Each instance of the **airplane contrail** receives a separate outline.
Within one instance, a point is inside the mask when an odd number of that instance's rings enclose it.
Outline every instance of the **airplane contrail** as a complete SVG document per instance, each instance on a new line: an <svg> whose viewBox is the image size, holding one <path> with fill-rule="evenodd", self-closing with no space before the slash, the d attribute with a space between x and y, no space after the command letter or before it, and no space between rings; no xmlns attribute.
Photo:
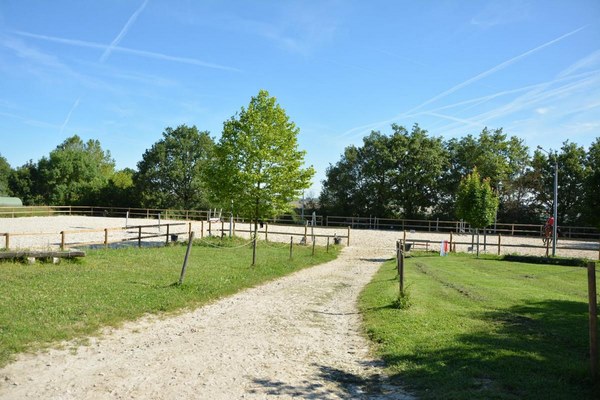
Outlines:
<svg viewBox="0 0 600 400"><path fill-rule="evenodd" d="M222 70L236 72L241 72L241 70L236 68L202 61L197 59L182 57L172 56L165 54L116 46L111 50L145 57L194 65L202 67ZM74 46L99 49L108 49L107 45L99 43L79 40L75 39L62 38L36 34L22 31L10 31L17 35L42 40L69 45Z"/></svg>
<svg viewBox="0 0 600 400"><path fill-rule="evenodd" d="M75 110L78 106L80 102L80 97L76 99L76 100L69 111L65 120L61 126L60 129L60 134L62 135L65 128L69 122L72 115Z"/></svg>
<svg viewBox="0 0 600 400"><path fill-rule="evenodd" d="M148 1L149 0L145 0L142 4L130 17L125 25L117 36L105 50L100 58L99 62L104 62L110 55L127 33L130 28L147 5Z"/></svg>

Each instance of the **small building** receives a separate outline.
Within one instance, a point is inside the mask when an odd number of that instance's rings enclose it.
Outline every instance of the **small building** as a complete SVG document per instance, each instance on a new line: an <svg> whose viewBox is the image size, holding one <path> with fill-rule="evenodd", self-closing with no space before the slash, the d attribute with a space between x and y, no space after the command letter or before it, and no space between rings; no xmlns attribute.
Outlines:
<svg viewBox="0 0 600 400"><path fill-rule="evenodd" d="M0 197L0 207L22 207L23 205L21 199L14 197Z"/></svg>

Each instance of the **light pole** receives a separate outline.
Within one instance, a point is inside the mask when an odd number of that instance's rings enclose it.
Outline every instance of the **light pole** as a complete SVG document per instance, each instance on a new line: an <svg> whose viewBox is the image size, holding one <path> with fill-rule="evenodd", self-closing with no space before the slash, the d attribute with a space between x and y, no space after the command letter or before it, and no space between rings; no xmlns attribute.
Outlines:
<svg viewBox="0 0 600 400"><path fill-rule="evenodd" d="M553 216L554 222L553 227L552 256L554 257L556 254L557 227L558 222L557 217L558 192L558 157L556 151L554 154L554 185ZM549 158L553 155L544 149L540 146L537 146L538 149L548 154Z"/></svg>

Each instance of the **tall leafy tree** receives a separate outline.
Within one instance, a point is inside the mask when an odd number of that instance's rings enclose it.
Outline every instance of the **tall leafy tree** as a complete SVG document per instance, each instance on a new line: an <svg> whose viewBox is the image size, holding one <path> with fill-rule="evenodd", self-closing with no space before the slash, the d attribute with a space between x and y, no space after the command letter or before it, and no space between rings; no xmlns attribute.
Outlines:
<svg viewBox="0 0 600 400"><path fill-rule="evenodd" d="M214 149L214 142L207 131L201 132L194 126L181 125L174 129L167 127L163 133L163 138L146 151L138 165L138 171L134 178L135 184L141 199L141 205L145 207L193 209L207 207L207 192L205 187L203 171L208 165Z"/></svg>
<svg viewBox="0 0 600 400"><path fill-rule="evenodd" d="M346 149L342 158L338 163L327 170L321 197L321 202L329 213L337 213L343 215L374 215L380 217L397 217L414 218L422 215L437 202L439 195L438 187L446 162L446 155L441 139L429 137L426 131L414 124L411 133L401 126L394 124L392 135L385 135L375 131L363 139L363 146L359 148L351 146Z"/></svg>
<svg viewBox="0 0 600 400"><path fill-rule="evenodd" d="M490 225L494 220L498 207L498 199L491 187L489 178L481 179L480 175L476 167L473 171L461 180L457 193L456 209L458 217L468 222L472 228L476 228L477 234L479 234L479 229ZM479 254L479 245L477 247L477 254ZM479 238L477 242L479 244Z"/></svg>
<svg viewBox="0 0 600 400"><path fill-rule="evenodd" d="M587 174L584 186L585 209L584 214L584 219L583 223L587 225L589 224L600 228L600 136L592 144L589 149L587 154L586 163Z"/></svg>
<svg viewBox="0 0 600 400"><path fill-rule="evenodd" d="M9 178L11 174L12 170L7 160L0 154L0 196L8 196L11 194L9 188Z"/></svg>
<svg viewBox="0 0 600 400"><path fill-rule="evenodd" d="M259 219L276 216L291 210L291 202L299 198L303 190L307 188L314 173L313 167L303 168L305 152L298 149L297 138L300 130L289 118L285 111L267 91L261 89L256 97L252 97L247 108L242 107L240 112L225 122L221 138L215 149L215 158L208 172L208 180L214 202L228 208L233 201L236 212L255 221L255 231Z"/></svg>
<svg viewBox="0 0 600 400"><path fill-rule="evenodd" d="M415 124L409 134L404 127L393 124L392 128L394 132L390 139L390 153L393 160L393 169L391 170L392 194L393 199L392 206L395 210L395 215L407 218L417 218L422 216L438 203L440 196L440 184L447 161L447 155L441 138L430 137L427 132Z"/></svg>
<svg viewBox="0 0 600 400"><path fill-rule="evenodd" d="M84 203L89 197L90 193L96 193L105 185L114 171L114 164L109 151L104 151L98 140L90 140L84 143L79 136L75 135L66 140L50 153L49 158L42 158L38 163L38 169L41 179L40 186L44 200L48 204L58 204L71 205Z"/></svg>
<svg viewBox="0 0 600 400"><path fill-rule="evenodd" d="M45 203L44 199L42 195L43 180L40 174L37 164L30 160L24 165L13 170L9 178L9 187L12 194L22 200L24 205L41 205Z"/></svg>
<svg viewBox="0 0 600 400"><path fill-rule="evenodd" d="M493 130L484 128L478 137L468 135L459 139L453 138L446 143L446 147L449 157L449 163L444 175L442 186L442 198L437 209L438 213L443 216L452 217L455 213L456 190L461 180L465 176L476 166L481 176L490 177L490 184L502 197L502 207L500 216L518 215L523 218L524 212L522 205L527 203L530 197L523 178L528 171L530 160L527 146L525 146L523 140L516 137L508 138L501 128Z"/></svg>
<svg viewBox="0 0 600 400"><path fill-rule="evenodd" d="M334 165L329 165L325 173L326 178L322 183L322 190L319 198L322 212L330 215L353 216L363 215L368 212L365 197L369 194L361 188L361 184L363 179L361 166L359 160L359 149L352 145L345 148L340 160Z"/></svg>
<svg viewBox="0 0 600 400"><path fill-rule="evenodd" d="M557 225L572 225L585 223L583 216L586 214L584 207L585 203L585 193L584 186L587 179L586 158L586 152L584 148L568 141L565 141L559 152L554 152L548 155L537 149L533 156L531 175L531 193L535 201L532 207L536 209L541 222L547 215L552 214L554 197L554 178L555 164L558 164L558 220Z"/></svg>

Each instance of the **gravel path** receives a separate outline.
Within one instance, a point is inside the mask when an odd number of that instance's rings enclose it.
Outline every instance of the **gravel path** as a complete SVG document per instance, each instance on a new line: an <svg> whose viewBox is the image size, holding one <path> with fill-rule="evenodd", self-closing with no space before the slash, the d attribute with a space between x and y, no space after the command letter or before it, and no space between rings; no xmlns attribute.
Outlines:
<svg viewBox="0 0 600 400"><path fill-rule="evenodd" d="M386 250L357 247L346 247L338 259L323 265L307 269L184 314L163 319L150 317L107 332L99 338L92 338L90 344L76 349L55 349L40 354L20 356L17 361L0 370L0 399L223 399L276 397L281 398L350 399L407 399L411 397L385 380L381 363L370 356L368 341L361 335L356 300L359 292L369 281L384 258L392 255Z"/></svg>

